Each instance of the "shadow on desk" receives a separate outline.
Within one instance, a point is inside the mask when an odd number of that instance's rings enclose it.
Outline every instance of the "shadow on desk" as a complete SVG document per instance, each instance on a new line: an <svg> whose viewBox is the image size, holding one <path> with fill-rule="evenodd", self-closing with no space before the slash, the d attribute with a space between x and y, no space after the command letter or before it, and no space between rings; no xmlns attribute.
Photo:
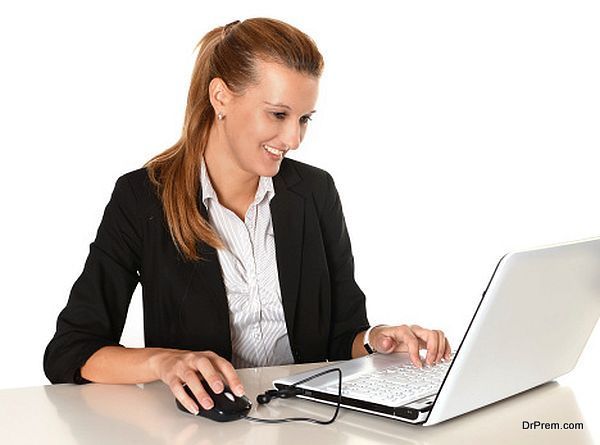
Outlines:
<svg viewBox="0 0 600 445"><path fill-rule="evenodd" d="M175 444L216 445L245 443L252 444L306 443L306 430L308 429L318 436L321 443L340 443L339 436L335 428L324 428L302 423L278 425L260 425L244 420L226 423L219 423L200 417L195 417L181 412L176 408L173 396L165 385L159 382L145 385L118 385L90 384L82 386L68 385L48 386L44 388L49 402L56 410L57 416L67 428L71 437L64 435L62 443L91 444L149 444Z"/></svg>
<svg viewBox="0 0 600 445"><path fill-rule="evenodd" d="M356 417L342 416L338 422L345 425L344 431L351 436L363 438L364 442L406 444L483 444L487 445L528 444L550 445L555 444L593 444L594 440L588 432L589 425L584 420L572 390L555 382L551 382L534 389L437 425L426 427L411 425L389 419L383 419L373 415L363 414L358 422ZM562 425L566 422L572 423L583 422L583 429L576 430L572 429L551 430L533 429L530 424L535 421L550 423L555 422ZM524 429L524 422L529 422L529 429ZM305 409L307 416L311 409ZM383 428L383 422L389 424Z"/></svg>
<svg viewBox="0 0 600 445"><path fill-rule="evenodd" d="M212 444L244 443L253 444L286 443L286 445L387 443L400 444L458 444L481 443L486 445L519 443L536 444L593 444L572 391L553 382L477 411L431 427L414 426L376 416L343 410L335 423L326 427L301 423L289 423L274 425L257 424L244 420L222 424L184 414L176 409L173 397L167 387L160 382L142 386L128 385L102 385L92 384L81 387L66 385L58 392L56 387L46 387L46 396L56 410L58 416L68 428L75 443ZM268 406L258 408L254 406L251 415L262 417L304 416L326 418L333 412L333 407L299 399L275 400ZM583 422L585 430L523 430L523 421L537 421L545 422Z"/></svg>

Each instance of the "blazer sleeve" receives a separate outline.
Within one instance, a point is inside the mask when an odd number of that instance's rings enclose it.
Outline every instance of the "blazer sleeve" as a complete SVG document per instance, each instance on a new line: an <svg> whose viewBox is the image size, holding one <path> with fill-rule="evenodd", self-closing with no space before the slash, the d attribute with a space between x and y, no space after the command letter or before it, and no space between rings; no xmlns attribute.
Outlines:
<svg viewBox="0 0 600 445"><path fill-rule="evenodd" d="M366 300L364 294L355 281L354 276L354 262L349 235L347 229L340 199L332 177L326 172L326 189L323 195L327 197L323 206L320 219L325 247L330 278L332 298L332 318L330 340L328 347L328 359L333 360L343 360L351 358L352 346L355 336L360 332L369 328L369 324L366 312Z"/></svg>
<svg viewBox="0 0 600 445"><path fill-rule="evenodd" d="M139 274L141 259L142 239L137 208L137 201L126 175L118 179L109 202L106 207L95 240L90 245L90 249L83 271L72 287L66 306L59 314L56 327L56 332L47 347L44 356L44 371L51 383L88 383L81 375L80 370L91 355L104 346L121 346L119 343L131 298L139 280Z"/></svg>

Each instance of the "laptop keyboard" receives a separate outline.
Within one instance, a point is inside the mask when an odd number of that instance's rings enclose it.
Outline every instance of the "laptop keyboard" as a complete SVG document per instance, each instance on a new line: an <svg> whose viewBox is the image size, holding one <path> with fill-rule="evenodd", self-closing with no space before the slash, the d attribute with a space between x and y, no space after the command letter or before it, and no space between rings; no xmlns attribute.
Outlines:
<svg viewBox="0 0 600 445"><path fill-rule="evenodd" d="M412 364L394 365L355 377L342 383L342 396L371 402L388 406L401 406L411 402L437 393L452 361L454 354L452 354L450 359L433 366L424 365L421 369ZM326 386L324 392L337 394L338 388L337 384Z"/></svg>

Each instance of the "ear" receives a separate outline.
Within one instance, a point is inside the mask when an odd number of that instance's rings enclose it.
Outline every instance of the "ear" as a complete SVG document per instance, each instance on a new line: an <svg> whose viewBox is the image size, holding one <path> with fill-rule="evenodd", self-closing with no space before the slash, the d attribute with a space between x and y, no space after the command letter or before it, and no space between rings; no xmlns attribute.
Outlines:
<svg viewBox="0 0 600 445"><path fill-rule="evenodd" d="M213 78L209 84L209 98L216 115L220 112L226 115L227 113L227 107L233 98L233 94L224 81L220 78Z"/></svg>

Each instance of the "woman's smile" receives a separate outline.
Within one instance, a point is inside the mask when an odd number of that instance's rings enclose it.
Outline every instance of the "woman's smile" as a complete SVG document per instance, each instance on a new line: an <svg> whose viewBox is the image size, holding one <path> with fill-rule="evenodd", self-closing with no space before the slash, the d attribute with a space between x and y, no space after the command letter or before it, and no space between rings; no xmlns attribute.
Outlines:
<svg viewBox="0 0 600 445"><path fill-rule="evenodd" d="M262 146L265 151L269 155L271 159L280 160L283 158L288 150L286 149L280 150L282 149L277 149L273 147L266 144L262 144L264 145Z"/></svg>

